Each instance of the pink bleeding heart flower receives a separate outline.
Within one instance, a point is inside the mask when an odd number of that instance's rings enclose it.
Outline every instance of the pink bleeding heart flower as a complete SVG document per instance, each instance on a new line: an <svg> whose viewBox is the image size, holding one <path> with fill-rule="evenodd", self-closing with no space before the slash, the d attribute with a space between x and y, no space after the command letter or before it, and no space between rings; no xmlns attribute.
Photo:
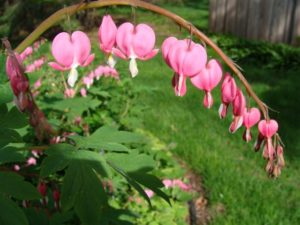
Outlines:
<svg viewBox="0 0 300 225"><path fill-rule="evenodd" d="M73 98L74 97L76 93L74 89L70 88L67 88L64 92L64 97L67 98Z"/></svg>
<svg viewBox="0 0 300 225"><path fill-rule="evenodd" d="M167 189L173 187L173 180L169 179L164 179L162 182Z"/></svg>
<svg viewBox="0 0 300 225"><path fill-rule="evenodd" d="M243 135L243 139L247 142L248 142L252 139L252 135L250 129L252 127L260 121L261 115L261 114L258 108L251 108L249 109L245 109L245 111L243 115L243 124L246 128L246 129Z"/></svg>
<svg viewBox="0 0 300 225"><path fill-rule="evenodd" d="M138 74L138 70L137 66L136 59L147 60L152 58L158 53L159 49L154 49L155 43L155 34L152 28L145 24L140 24L136 26L128 22L121 25L118 29L116 37L117 48L113 48L113 53L117 56L124 59L130 59L129 67L132 77L134 77Z"/></svg>
<svg viewBox="0 0 300 225"><path fill-rule="evenodd" d="M94 54L90 54L91 48L91 44L89 39L87 35L80 31L74 31L71 36L65 32L59 33L54 39L52 43L52 54L57 62L50 62L49 64L53 69L61 71L70 70L68 78L68 84L73 88L78 78L77 66L81 66L84 67L88 65L92 62L94 58Z"/></svg>
<svg viewBox="0 0 300 225"><path fill-rule="evenodd" d="M83 80L82 80L84 84L85 84L87 89L89 89L91 85L92 85L94 80L93 79L91 76L87 76L83 77Z"/></svg>
<svg viewBox="0 0 300 225"><path fill-rule="evenodd" d="M148 189L146 189L145 192L148 197L148 198L152 198L154 196L154 192L152 190Z"/></svg>
<svg viewBox="0 0 300 225"><path fill-rule="evenodd" d="M165 39L161 47L162 51L162 54L163 58L169 67L171 67L168 56L169 51L172 45L176 43L179 40L175 37L167 37L169 38Z"/></svg>
<svg viewBox="0 0 300 225"><path fill-rule="evenodd" d="M20 55L21 59L24 60L33 53L33 48L30 46L26 48Z"/></svg>
<svg viewBox="0 0 300 225"><path fill-rule="evenodd" d="M168 38L163 44L163 56L166 62L175 72L173 79L173 85L175 92L177 96L184 96L186 92L186 78L194 76L199 73L205 67L207 60L207 54L205 48L199 44L194 43L192 40L184 39L186 40L179 40L177 41L173 38Z"/></svg>
<svg viewBox="0 0 300 225"><path fill-rule="evenodd" d="M205 95L203 103L206 108L210 108L213 104L213 98L211 94L211 91L217 86L220 81L222 77L222 68L220 64L217 60L213 59L212 58L207 64L205 68L201 70L201 72L195 76L191 77L191 81L194 86L201 90L205 90Z"/></svg>
<svg viewBox="0 0 300 225"><path fill-rule="evenodd" d="M236 132L237 129L240 128L243 123L243 115L246 108L246 100L241 90L239 89L238 88L237 93L235 98L233 101L233 114L234 118L229 128L229 131L232 133Z"/></svg>
<svg viewBox="0 0 300 225"><path fill-rule="evenodd" d="M43 64L44 64L46 60L45 61L45 57L41 57L41 58L34 61L33 64L35 65L36 69L40 69Z"/></svg>
<svg viewBox="0 0 300 225"><path fill-rule="evenodd" d="M228 73L226 73L225 76L224 80L222 84L221 91L222 104L220 106L219 111L219 115L221 119L225 118L227 114L229 104L232 103L236 96L237 92L237 86L233 77Z"/></svg>
<svg viewBox="0 0 300 225"><path fill-rule="evenodd" d="M261 120L258 125L258 128L260 133L265 139L266 140L264 149L263 154L264 158L269 159L272 161L274 156L275 152L272 142L272 136L276 134L278 130L278 123L274 120Z"/></svg>
<svg viewBox="0 0 300 225"><path fill-rule="evenodd" d="M42 84L42 78L40 78L33 84L35 85L33 85L35 89L38 89Z"/></svg>
<svg viewBox="0 0 300 225"><path fill-rule="evenodd" d="M35 64L30 64L26 66L25 71L27 73L31 73L35 71L36 69L36 68Z"/></svg>
<svg viewBox="0 0 300 225"><path fill-rule="evenodd" d="M29 166L33 166L37 164L37 162L35 158L33 157L31 157L27 159L27 164L25 165Z"/></svg>
<svg viewBox="0 0 300 225"><path fill-rule="evenodd" d="M81 88L80 91L80 93L82 97L86 97L87 95L87 90L85 88Z"/></svg>
<svg viewBox="0 0 300 225"><path fill-rule="evenodd" d="M178 186L181 190L185 191L189 191L191 188L191 186L186 184L181 180L180 179L177 179L173 180L173 182L174 186Z"/></svg>
<svg viewBox="0 0 300 225"><path fill-rule="evenodd" d="M112 18L110 15L107 15L103 17L102 22L99 28L98 33L98 37L100 45L100 49L104 52L108 54L108 58L107 63L109 66L113 68L115 66L116 62L116 61L113 56L112 51L115 46L116 43L117 27Z"/></svg>

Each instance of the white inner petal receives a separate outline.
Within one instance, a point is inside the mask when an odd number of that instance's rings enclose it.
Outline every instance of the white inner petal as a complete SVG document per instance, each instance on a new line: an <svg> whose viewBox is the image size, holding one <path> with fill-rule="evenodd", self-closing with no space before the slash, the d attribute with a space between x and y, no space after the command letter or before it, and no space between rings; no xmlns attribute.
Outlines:
<svg viewBox="0 0 300 225"><path fill-rule="evenodd" d="M129 65L129 69L133 78L136 76L137 76L138 72L138 70L136 60L135 58L131 58L130 61Z"/></svg>
<svg viewBox="0 0 300 225"><path fill-rule="evenodd" d="M68 80L67 81L70 87L74 87L75 84L78 78L78 72L76 68L77 67L72 67L70 72L68 76Z"/></svg>

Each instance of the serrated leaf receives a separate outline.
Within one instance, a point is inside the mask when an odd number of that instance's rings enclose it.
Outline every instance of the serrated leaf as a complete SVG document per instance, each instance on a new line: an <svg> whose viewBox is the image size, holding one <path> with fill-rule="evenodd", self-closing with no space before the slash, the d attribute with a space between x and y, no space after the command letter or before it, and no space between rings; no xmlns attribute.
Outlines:
<svg viewBox="0 0 300 225"><path fill-rule="evenodd" d="M11 200L7 198L0 194L0 224L3 225L29 225L28 221L23 211Z"/></svg>
<svg viewBox="0 0 300 225"><path fill-rule="evenodd" d="M62 198L61 200L63 209L68 210L74 206L76 212L80 219L82 223L88 225L99 224L103 214L104 209L108 206L107 203L107 198L105 193L101 182L98 176L92 168L88 165L82 162L71 162L67 170L63 183L62 194Z"/></svg>
<svg viewBox="0 0 300 225"><path fill-rule="evenodd" d="M2 148L10 143L15 143L22 142L22 139L18 132L17 132L14 130L10 129L0 128L0 149Z"/></svg>
<svg viewBox="0 0 300 225"><path fill-rule="evenodd" d="M13 99L13 95L9 82L8 82L4 84L0 84L0 105L6 103L11 102Z"/></svg>
<svg viewBox="0 0 300 225"><path fill-rule="evenodd" d="M31 200L40 198L40 195L37 190L33 185L28 182L24 181L23 177L15 173L11 172L0 172L0 192L14 197L18 199L25 200Z"/></svg>
<svg viewBox="0 0 300 225"><path fill-rule="evenodd" d="M145 173L150 171L154 169L156 164L152 157L148 155L144 154L139 154L135 152L133 152L129 154L123 154L119 153L119 154L114 153L116 154L109 153L105 155L105 157L107 161L116 165L121 168L127 173L139 171Z"/></svg>
<svg viewBox="0 0 300 225"><path fill-rule="evenodd" d="M17 148L9 146L2 149L0 149L0 164L2 164L14 162L22 162L26 160L24 156L20 152L19 153Z"/></svg>
<svg viewBox="0 0 300 225"><path fill-rule="evenodd" d="M21 113L16 107L13 107L9 112L2 116L1 115L0 122L0 127L8 128L12 129L16 129L21 128L27 125L28 125L28 121L25 115L26 114Z"/></svg>

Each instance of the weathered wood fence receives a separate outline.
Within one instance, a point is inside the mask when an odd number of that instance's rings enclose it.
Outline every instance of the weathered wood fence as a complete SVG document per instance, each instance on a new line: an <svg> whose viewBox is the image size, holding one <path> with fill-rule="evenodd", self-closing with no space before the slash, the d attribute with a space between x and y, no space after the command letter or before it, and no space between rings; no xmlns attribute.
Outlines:
<svg viewBox="0 0 300 225"><path fill-rule="evenodd" d="M273 42L280 42L292 44L299 44L300 32L300 0L210 0L210 11L209 26L211 31L216 32L229 33L244 38L260 40L267 40Z"/></svg>

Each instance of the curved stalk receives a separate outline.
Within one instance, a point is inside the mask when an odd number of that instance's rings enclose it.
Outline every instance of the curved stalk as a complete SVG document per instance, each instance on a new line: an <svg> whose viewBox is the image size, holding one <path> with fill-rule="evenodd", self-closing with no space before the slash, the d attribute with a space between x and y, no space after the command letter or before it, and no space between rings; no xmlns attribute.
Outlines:
<svg viewBox="0 0 300 225"><path fill-rule="evenodd" d="M137 7L143 8L156 13L164 16L172 20L190 32L190 33L198 38L212 48L223 60L236 75L244 86L248 94L252 97L259 107L263 114L266 119L268 119L268 108L266 104L262 101L258 97L253 90L251 86L245 78L243 74L230 58L208 37L189 22L177 15L169 11L155 5L145 2L138 0L99 0L94 2L86 3L81 3L67 7L57 11L45 20L15 49L17 52L21 52L23 50L37 39L47 30L58 22L62 19L67 15L71 15L76 13L80 11L94 8L98 8L116 5L121 5Z"/></svg>

